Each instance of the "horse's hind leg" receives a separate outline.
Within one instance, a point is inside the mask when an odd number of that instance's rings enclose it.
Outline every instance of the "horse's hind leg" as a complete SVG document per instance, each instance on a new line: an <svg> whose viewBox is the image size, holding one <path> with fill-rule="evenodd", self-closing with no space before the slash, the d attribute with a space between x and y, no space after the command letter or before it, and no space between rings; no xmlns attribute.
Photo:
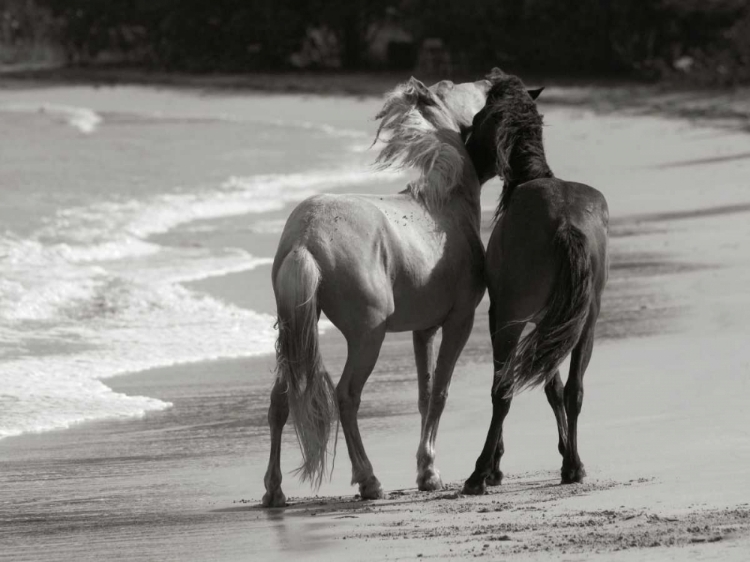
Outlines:
<svg viewBox="0 0 750 562"><path fill-rule="evenodd" d="M509 410L511 402L511 398L505 398L508 388L499 388L492 393L493 407L493 416L494 414L494 406L497 401L498 404L499 432L499 437L492 460L490 472L485 479L486 486L498 486L502 484L503 477L503 473L500 467L501 459L504 453L503 426L504 420Z"/></svg>
<svg viewBox="0 0 750 562"><path fill-rule="evenodd" d="M511 405L512 397L507 396L508 387L494 387L494 376L493 379L492 401L493 407L492 417L484 447L476 462L474 471L464 484L463 494L480 495L484 493L486 484L493 485L498 485L502 482L503 474L499 467L501 458L504 453L503 430L503 424ZM503 326L492 334L494 365L494 374L501 370L520 337L524 327L524 323L511 323L509 316L501 316L495 319L494 325Z"/></svg>
<svg viewBox="0 0 750 562"><path fill-rule="evenodd" d="M435 361L433 347L434 338L438 327L425 330L413 332L413 343L418 379L418 406L421 417L421 427L423 430L427 415L432 385L432 378L435 367Z"/></svg>
<svg viewBox="0 0 750 562"><path fill-rule="evenodd" d="M553 410L557 424L559 441L558 442L558 451L564 458L567 444L567 420L565 411L564 392L564 387L561 378L559 368L555 373L554 377L545 385L544 389L549 403Z"/></svg>
<svg viewBox="0 0 750 562"><path fill-rule="evenodd" d="M271 432L271 449L269 463L264 480L266 492L262 500L263 507L282 507L286 505L286 499L281 489L282 475L280 467L280 460L281 440L283 428L287 420L289 413L288 401L285 384L277 378L271 393L271 402L268 414L268 420Z"/></svg>
<svg viewBox="0 0 750 562"><path fill-rule="evenodd" d="M438 471L434 466L435 454L435 443L440 419L446 403L451 379L456 362L468 339L473 327L474 315L474 310L470 309L463 317L451 318L442 325L442 338L435 371L435 375L426 418L423 424L417 455L417 466L418 470L417 481L418 489L424 491L431 491L441 489L443 484Z"/></svg>
<svg viewBox="0 0 750 562"><path fill-rule="evenodd" d="M593 349L595 326L598 314L598 304L592 304L588 319L578 342L572 351L569 376L564 389L564 397L568 428L568 439L561 472L562 478L562 483L569 483L582 482L586 474L578 454L577 431L577 421L581 410L583 398L583 377L588 366Z"/></svg>
<svg viewBox="0 0 750 562"><path fill-rule="evenodd" d="M358 426L357 417L363 388L375 365L385 336L385 323L379 326L355 337L349 336L347 340L348 346L348 354L343 373L336 390L339 407L340 418L352 466L352 484L359 483L359 492L362 499L376 499L384 497L380 483L374 474L372 466L366 454Z"/></svg>
<svg viewBox="0 0 750 562"><path fill-rule="evenodd" d="M500 469L500 461L503 453L496 447L492 462L492 466L490 474L485 480L485 483L490 486L497 486L501 484L503 475ZM494 311L494 307L491 304L488 315L490 335L493 339L496 331L496 324Z"/></svg>

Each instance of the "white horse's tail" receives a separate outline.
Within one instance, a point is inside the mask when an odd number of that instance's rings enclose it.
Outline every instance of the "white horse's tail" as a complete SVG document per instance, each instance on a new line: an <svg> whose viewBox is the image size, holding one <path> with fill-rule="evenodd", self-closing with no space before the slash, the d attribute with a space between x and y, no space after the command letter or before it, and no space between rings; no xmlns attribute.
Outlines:
<svg viewBox="0 0 750 562"><path fill-rule="evenodd" d="M296 248L285 257L275 279L279 336L276 344L277 376L286 387L291 415L304 461L297 471L302 481L308 481L315 489L319 487L326 471L327 459L327 449L332 423L337 416L337 405L334 386L319 353L317 324L318 320L317 294L321 275L317 264L312 255L304 248Z"/></svg>

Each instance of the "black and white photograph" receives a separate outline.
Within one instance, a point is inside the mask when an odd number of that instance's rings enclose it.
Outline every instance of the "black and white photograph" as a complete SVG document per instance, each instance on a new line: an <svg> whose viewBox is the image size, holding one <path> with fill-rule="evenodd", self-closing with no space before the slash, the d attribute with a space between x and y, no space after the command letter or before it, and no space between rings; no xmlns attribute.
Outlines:
<svg viewBox="0 0 750 562"><path fill-rule="evenodd" d="M0 0L0 560L11 562L205 562L488 560L557 562L750 561L750 0Z"/></svg>

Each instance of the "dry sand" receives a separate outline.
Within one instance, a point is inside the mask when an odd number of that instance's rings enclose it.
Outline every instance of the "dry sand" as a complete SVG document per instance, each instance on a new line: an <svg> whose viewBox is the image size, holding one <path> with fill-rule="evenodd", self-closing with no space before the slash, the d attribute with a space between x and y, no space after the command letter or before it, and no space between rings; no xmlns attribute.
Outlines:
<svg viewBox="0 0 750 562"><path fill-rule="evenodd" d="M85 424L73 430L0 441L0 559L17 560L309 560L359 560L449 558L588 560L750 560L750 337L750 158L750 136L736 130L696 127L688 122L620 113L603 117L583 109L546 107L550 161L558 176L590 183L605 191L612 213L612 270L592 361L585 380L586 393L580 425L580 451L589 475L585 484L561 486L554 419L541 390L517 397L506 424L505 482L482 497L462 497L458 492L481 448L490 415L489 390L491 379L485 301L480 305L474 332L458 366L438 441L438 463L448 488L436 493L418 493L413 486L419 423L409 334L390 336L363 398L360 423L368 453L388 495L383 501L361 502L354 498L343 441L332 478L315 496L286 473L300 462L292 434L286 431L282 461L289 508L268 510L259 508L268 437L247 434L246 416L262 416L266 404L246 404L247 370L271 373L272 357L171 368L107 381L119 391L158 397L175 403L173 410L136 421ZM339 372L345 358L342 340L332 331L322 337L324 356L332 372ZM232 298L249 278L235 275L205 283L207 288Z"/></svg>

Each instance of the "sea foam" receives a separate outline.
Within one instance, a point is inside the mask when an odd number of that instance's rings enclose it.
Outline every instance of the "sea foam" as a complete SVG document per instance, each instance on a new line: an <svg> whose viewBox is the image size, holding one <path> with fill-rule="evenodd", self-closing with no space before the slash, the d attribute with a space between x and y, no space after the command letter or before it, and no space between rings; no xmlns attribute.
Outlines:
<svg viewBox="0 0 750 562"><path fill-rule="evenodd" d="M0 437L61 428L83 421L114 417L135 416L170 405L149 397L128 396L112 391L101 380L120 374L187 362L273 353L275 337L274 317L244 309L183 286L185 282L270 265L271 256L254 256L239 248L163 246L148 237L169 231L186 223L277 210L317 192L348 185L391 180L398 175L349 169L332 169L307 173L230 177L220 185L138 198L108 201L61 209L28 237L22 238L6 233L0 236L0 262L4 271L0 284L0 351Z"/></svg>
<svg viewBox="0 0 750 562"><path fill-rule="evenodd" d="M0 111L19 113L38 113L47 115L57 121L61 121L74 128L84 134L90 134L96 131L103 121L103 119L101 115L89 108L49 103L41 104L5 104L0 106Z"/></svg>

